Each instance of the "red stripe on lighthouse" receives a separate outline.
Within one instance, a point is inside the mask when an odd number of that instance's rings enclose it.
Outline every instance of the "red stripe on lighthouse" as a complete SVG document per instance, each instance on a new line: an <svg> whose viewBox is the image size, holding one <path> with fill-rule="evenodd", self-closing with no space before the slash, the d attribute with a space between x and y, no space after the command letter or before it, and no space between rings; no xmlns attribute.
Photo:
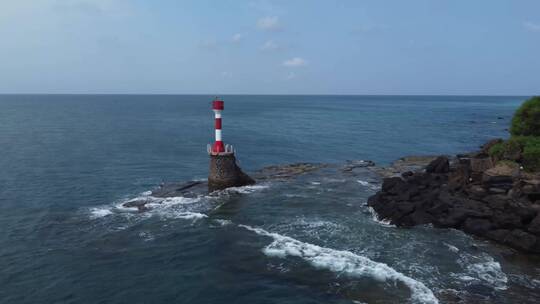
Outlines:
<svg viewBox="0 0 540 304"><path fill-rule="evenodd" d="M213 108L213 110L224 110L224 102L221 100L215 99L217 100L214 100L212 104Z"/></svg>
<svg viewBox="0 0 540 304"><path fill-rule="evenodd" d="M220 153L225 152L225 148L224 144L222 140L222 130L221 132L222 124L221 113L224 108L224 102L217 98L212 102L212 108L215 114L215 142L212 147L212 153Z"/></svg>
<svg viewBox="0 0 540 304"><path fill-rule="evenodd" d="M217 153L225 152L225 148L223 142L221 141L216 141L213 146L212 148L212 152Z"/></svg>

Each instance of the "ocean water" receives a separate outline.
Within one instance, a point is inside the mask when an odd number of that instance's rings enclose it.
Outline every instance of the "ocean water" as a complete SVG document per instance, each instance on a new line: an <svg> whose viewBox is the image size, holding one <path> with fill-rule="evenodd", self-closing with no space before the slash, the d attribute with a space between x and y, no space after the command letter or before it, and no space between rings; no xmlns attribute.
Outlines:
<svg viewBox="0 0 540 304"><path fill-rule="evenodd" d="M379 178L366 169L348 175L339 169L346 160L372 160L381 166L409 154L453 154L473 150L488 139L506 136L511 115L526 97L382 96L224 96L223 131L224 141L234 145L242 168L249 173L268 165L302 162L329 163L325 169L287 181L269 181L253 186L231 189L212 196L172 198L142 214L120 207L123 201L145 196L162 182L205 179L208 166L206 144L213 140L213 114L210 109L211 96L73 95L0 95L0 303L536 303L540 302L540 259L531 255L509 254L507 249L456 231L423 227L399 229L378 221L364 203L380 186Z"/></svg>

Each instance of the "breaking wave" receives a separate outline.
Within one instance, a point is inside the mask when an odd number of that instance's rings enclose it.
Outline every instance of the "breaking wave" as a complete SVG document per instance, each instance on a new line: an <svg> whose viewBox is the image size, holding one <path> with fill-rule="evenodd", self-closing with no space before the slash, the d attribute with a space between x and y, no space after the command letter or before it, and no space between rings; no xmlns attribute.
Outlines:
<svg viewBox="0 0 540 304"><path fill-rule="evenodd" d="M372 207L368 207L368 210L371 215L373 221L381 225L386 227L390 227L395 228L396 226L392 224L391 224L390 220L380 220L378 217L377 213Z"/></svg>
<svg viewBox="0 0 540 304"><path fill-rule="evenodd" d="M462 254L458 260L458 263L462 265L466 265L464 268L465 272L458 274L452 274L452 276L466 282L480 282L492 287L493 288L499 290L506 290L507 288L508 278L502 270L500 263L494 260L494 258L486 254L483 254L479 256L475 256L468 254Z"/></svg>
<svg viewBox="0 0 540 304"><path fill-rule="evenodd" d="M245 225L238 226L263 236L271 237L274 241L264 248L263 252L268 256L283 258L290 256L299 257L306 261L316 268L325 269L338 273L348 275L352 277L370 277L382 282L389 281L400 282L406 285L411 291L411 300L415 303L438 303L438 299L434 296L433 292L422 283L411 278L397 271L385 264L376 262L348 251L343 251L326 248L311 244L302 242L293 238L274 233L268 232L260 228L256 228Z"/></svg>
<svg viewBox="0 0 540 304"><path fill-rule="evenodd" d="M235 187L231 187L224 190L222 190L222 192L235 193L246 194L255 192L261 190L269 188L269 186L267 185L246 185L248 186Z"/></svg>
<svg viewBox="0 0 540 304"><path fill-rule="evenodd" d="M367 181L361 180L357 180L358 183L363 186L371 190L378 191L376 190L380 190L381 186Z"/></svg>
<svg viewBox="0 0 540 304"><path fill-rule="evenodd" d="M482 262L473 264L468 266L467 269L471 274L475 274L477 278L486 283L492 286L496 289L503 290L507 289L507 285L508 279L504 272L503 272L499 263L491 259L490 261Z"/></svg>
<svg viewBox="0 0 540 304"><path fill-rule="evenodd" d="M90 209L90 217L93 219L101 218L106 216L109 215L113 214L109 207L96 207Z"/></svg>

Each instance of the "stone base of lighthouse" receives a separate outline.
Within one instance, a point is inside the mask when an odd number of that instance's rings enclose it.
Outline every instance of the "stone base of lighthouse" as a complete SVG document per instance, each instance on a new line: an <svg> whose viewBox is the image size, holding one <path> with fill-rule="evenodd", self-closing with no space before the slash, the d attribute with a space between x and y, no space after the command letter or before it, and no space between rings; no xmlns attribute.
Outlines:
<svg viewBox="0 0 540 304"><path fill-rule="evenodd" d="M221 190L230 187L236 187L255 184L255 180L243 172L236 162L236 159L234 153L221 153L217 154L210 154L210 160L208 182L209 191Z"/></svg>

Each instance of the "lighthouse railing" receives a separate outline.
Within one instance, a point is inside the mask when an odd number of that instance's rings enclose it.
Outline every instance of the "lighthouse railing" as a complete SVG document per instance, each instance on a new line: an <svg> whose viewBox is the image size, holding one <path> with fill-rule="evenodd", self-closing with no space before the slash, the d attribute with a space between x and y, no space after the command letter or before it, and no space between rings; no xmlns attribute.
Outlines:
<svg viewBox="0 0 540 304"><path fill-rule="evenodd" d="M225 145L225 150L224 152L216 153L212 150L212 146L211 144L207 144L207 153L210 155L228 154L234 154L235 152L235 150L233 146L228 144Z"/></svg>

